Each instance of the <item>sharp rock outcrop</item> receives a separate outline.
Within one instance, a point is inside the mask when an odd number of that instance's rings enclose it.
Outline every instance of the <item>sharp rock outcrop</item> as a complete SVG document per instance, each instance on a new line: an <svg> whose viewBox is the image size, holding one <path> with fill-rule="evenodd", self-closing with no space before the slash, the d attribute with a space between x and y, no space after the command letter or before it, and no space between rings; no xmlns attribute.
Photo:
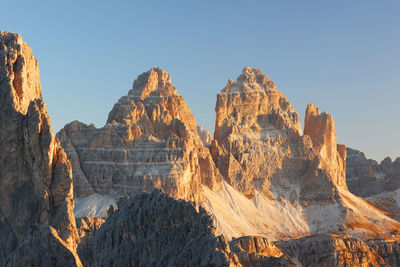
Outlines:
<svg viewBox="0 0 400 267"><path fill-rule="evenodd" d="M347 187L345 178L346 164L346 146L337 144L335 127L333 117L325 112L320 113L319 109L314 104L309 104L307 107L305 117L305 124L304 135L310 136L313 145L313 149L319 154L321 161L319 168L327 168L332 177L334 183L339 186L345 188Z"/></svg>
<svg viewBox="0 0 400 267"><path fill-rule="evenodd" d="M0 32L0 131L1 135L0 146L0 201L1 205L0 218L0 265L4 264L8 266L33 264L32 265L50 266L57 263L73 262L74 266L81 264L75 253L75 249L79 241L73 213L74 204L71 166L63 149L53 133L50 121L45 105L41 97L38 63L28 45L22 39L20 35L7 32ZM39 249L52 247L54 245L54 249L48 250Z"/></svg>

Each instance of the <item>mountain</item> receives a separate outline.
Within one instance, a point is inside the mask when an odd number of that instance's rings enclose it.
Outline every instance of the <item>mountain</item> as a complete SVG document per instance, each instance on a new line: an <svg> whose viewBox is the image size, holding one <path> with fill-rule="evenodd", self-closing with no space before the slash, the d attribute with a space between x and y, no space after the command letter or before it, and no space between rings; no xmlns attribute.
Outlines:
<svg viewBox="0 0 400 267"><path fill-rule="evenodd" d="M149 192L157 188L174 197L199 202L203 184L211 190L217 190L220 186L222 178L215 166L208 149L204 145L197 132L196 120L182 97L178 95L176 89L172 84L169 74L160 68L153 68L138 76L127 96L122 97L114 106L108 117L107 124L102 128L97 129L92 125L86 125L77 121L68 124L57 134L71 162L74 176L76 202L78 207L95 193L102 198L112 197L116 201L120 196L131 195L141 192ZM88 209L84 204L82 208ZM102 213L103 217L106 209Z"/></svg>
<svg viewBox="0 0 400 267"><path fill-rule="evenodd" d="M72 170L66 155L57 138L54 136L45 104L42 99L38 63L29 47L22 39L20 35L1 31L0 36L0 184L1 191L0 198L1 209L0 218L0 265L9 266L35 265L48 266L58 265L81 266L80 261L75 252L79 240L73 212L74 202L73 197Z"/></svg>
<svg viewBox="0 0 400 267"><path fill-rule="evenodd" d="M0 31L0 235L0 266L117 266L365 266L369 265L395 266L400 264L399 234L397 195L398 160L385 159L381 164L366 159L362 153L337 144L333 117L310 103L306 109L303 132L298 114L272 80L257 69L246 67L235 81L229 80L227 86L217 95L215 132L213 136L197 124L188 106L172 84L170 75L161 68L153 68L137 77L128 93L115 104L104 127L99 128L76 121L67 124L55 138L41 93L38 64L27 44L16 34Z"/></svg>
<svg viewBox="0 0 400 267"><path fill-rule="evenodd" d="M229 80L227 85L217 97L215 134L210 150L217 167L229 185L225 191L221 190L216 192L215 200L205 204L206 209L213 211L217 221L226 229L233 226L238 229L234 236L246 234L261 234L273 240L281 240L323 233L335 233L372 238L378 235L391 236L393 231L399 229L399 223L387 217L367 202L348 191L345 176L346 153L345 146L337 144L333 117L325 112L321 113L317 107L311 104L307 107L304 124L304 135L302 131L299 116L283 94L276 89L276 85L265 75L260 70L246 67L235 81ZM233 210L230 215L223 207L218 209L219 203L226 201ZM236 223L234 214L240 219ZM250 229L243 226L249 225Z"/></svg>

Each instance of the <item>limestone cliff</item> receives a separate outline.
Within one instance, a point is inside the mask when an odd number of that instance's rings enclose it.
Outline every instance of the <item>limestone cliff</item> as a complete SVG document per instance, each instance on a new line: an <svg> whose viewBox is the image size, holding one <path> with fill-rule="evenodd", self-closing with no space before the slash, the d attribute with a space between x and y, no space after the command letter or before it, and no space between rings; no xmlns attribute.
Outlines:
<svg viewBox="0 0 400 267"><path fill-rule="evenodd" d="M74 204L71 166L63 149L54 135L46 108L41 96L38 63L28 45L22 39L20 35L7 32L0 32L0 166L0 265L21 265L38 264L44 266L49 266L55 263L63 264L62 255L72 264L80 266L80 261L76 256L75 251L79 238L77 233L73 211ZM57 248L47 251L39 249L39 245L44 248L57 244ZM60 261L55 259L55 253L59 254Z"/></svg>
<svg viewBox="0 0 400 267"><path fill-rule="evenodd" d="M218 189L222 178L215 166L208 149L204 145L197 132L196 122L194 117L182 96L178 96L176 88L172 85L170 75L160 68L154 68L138 76L127 96L122 97L114 106L109 115L107 123L103 128L96 129L93 125L88 125L75 121L65 126L57 135L70 158L75 179L76 197L80 198L89 196L95 192L101 195L111 195L115 200L124 195L130 195L158 188L176 198L199 201L202 184L213 190Z"/></svg>

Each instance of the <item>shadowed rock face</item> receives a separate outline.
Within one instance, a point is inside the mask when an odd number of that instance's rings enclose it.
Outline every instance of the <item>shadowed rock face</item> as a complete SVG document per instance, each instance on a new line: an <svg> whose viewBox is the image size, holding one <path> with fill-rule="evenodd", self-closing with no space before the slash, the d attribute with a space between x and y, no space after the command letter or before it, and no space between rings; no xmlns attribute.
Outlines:
<svg viewBox="0 0 400 267"><path fill-rule="evenodd" d="M326 234L322 235L318 235L280 242L275 243L289 259L301 266L308 266L312 267L323 266L398 266L400 263L400 246L398 242L378 240L370 240L366 241L338 236L333 234Z"/></svg>
<svg viewBox="0 0 400 267"><path fill-rule="evenodd" d="M198 213L191 203L176 200L158 191L154 191L150 194L144 193L136 195L132 198L119 203L119 209L112 214L95 234L93 238L86 241L87 245L79 253L86 266L227 266L230 260L229 249L225 240L214 235L214 228L212 220L208 217L202 208Z"/></svg>
<svg viewBox="0 0 400 267"><path fill-rule="evenodd" d="M1 206L0 223L0 265L7 259L7 265L23 265L34 262L47 266L58 261L47 261L53 252L69 254L69 260L74 259L74 251L79 241L76 229L73 213L73 191L71 166L57 138L54 136L45 105L41 98L41 91L38 64L27 44L23 42L20 35L0 31L0 131L1 135L0 146L0 202ZM42 247L52 246L47 242L57 243L55 250L49 251L43 251L33 246L38 243ZM79 265L79 258L73 263Z"/></svg>
<svg viewBox="0 0 400 267"><path fill-rule="evenodd" d="M176 198L199 201L199 192L204 184L213 190L217 189L222 178L215 166L208 149L203 144L197 133L196 123L193 115L182 97L177 95L176 88L172 85L170 75L160 68L154 68L138 76L127 96L122 97L114 106L110 113L105 127L99 129L76 121L66 125L58 134L72 164L75 179L76 197L85 197L95 192L102 195L107 194L117 199L123 195L130 195L158 188Z"/></svg>
<svg viewBox="0 0 400 267"><path fill-rule="evenodd" d="M400 157L393 161L388 157L386 158L379 164L374 160L366 158L363 152L354 149L348 148L346 153L348 153L346 174L349 190L358 196L366 198L369 202L383 211L389 216L399 221L400 219Z"/></svg>
<svg viewBox="0 0 400 267"><path fill-rule="evenodd" d="M351 148L347 148L347 153L348 155L347 160L346 177L348 181L350 191L362 197L368 197L380 194L386 192L394 191L400 187L400 158L398 158L393 162L389 157L385 158L380 164L374 160L366 158L363 152Z"/></svg>
<svg viewBox="0 0 400 267"><path fill-rule="evenodd" d="M193 204L182 200L176 200L156 190L149 194L145 193L137 194L131 198L118 202L118 210L112 212L110 216L99 230L92 232L79 248L79 254L85 265L90 266L291 266L280 250L273 243L262 237L246 237L232 241L228 244L223 236L216 236L214 222L202 208L197 211Z"/></svg>

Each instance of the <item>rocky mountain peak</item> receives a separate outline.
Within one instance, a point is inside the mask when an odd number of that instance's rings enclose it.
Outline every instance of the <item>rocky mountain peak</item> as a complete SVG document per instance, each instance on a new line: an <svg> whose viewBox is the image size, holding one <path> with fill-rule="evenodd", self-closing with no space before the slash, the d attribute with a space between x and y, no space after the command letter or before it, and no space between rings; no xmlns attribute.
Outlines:
<svg viewBox="0 0 400 267"><path fill-rule="evenodd" d="M185 124L187 129L196 134L196 122L194 117L182 96L178 95L176 88L172 85L170 75L163 69L157 67L139 75L133 84L133 88L129 91L128 95L120 98L113 108L109 115L107 122L111 123L115 122L127 125L137 125L138 127L133 135L137 137L143 134L142 130L146 129L147 134L151 134L156 136L160 134L168 134L167 128L172 123L176 123L175 119L179 120Z"/></svg>
<svg viewBox="0 0 400 267"><path fill-rule="evenodd" d="M153 94L160 96L177 95L177 90L172 84L170 75L163 69L159 67L154 67L138 76L134 82L131 90L130 90L128 95L139 97L143 100Z"/></svg>
<svg viewBox="0 0 400 267"><path fill-rule="evenodd" d="M279 131L284 132L291 136L295 135L297 136L301 135L302 130L300 118L284 94L277 90L275 83L271 81L269 77L263 74L260 70L249 67L245 67L235 83L230 78L227 85L217 96L216 111L216 121L214 137L218 142L230 134L240 134L244 132L265 135L274 135Z"/></svg>
<svg viewBox="0 0 400 267"><path fill-rule="evenodd" d="M41 99L41 87L40 83L38 63L33 54L29 46L24 42L19 34L9 33L11 32L0 31L0 83L3 88L0 97L2 102L6 101L11 104L19 112L25 114L31 101L37 99Z"/></svg>
<svg viewBox="0 0 400 267"><path fill-rule="evenodd" d="M243 69L242 74L238 77L236 82L230 79L228 80L228 84L222 91L222 93L247 92L257 91L272 90L276 90L276 84L266 75L262 71L258 69L247 66Z"/></svg>

